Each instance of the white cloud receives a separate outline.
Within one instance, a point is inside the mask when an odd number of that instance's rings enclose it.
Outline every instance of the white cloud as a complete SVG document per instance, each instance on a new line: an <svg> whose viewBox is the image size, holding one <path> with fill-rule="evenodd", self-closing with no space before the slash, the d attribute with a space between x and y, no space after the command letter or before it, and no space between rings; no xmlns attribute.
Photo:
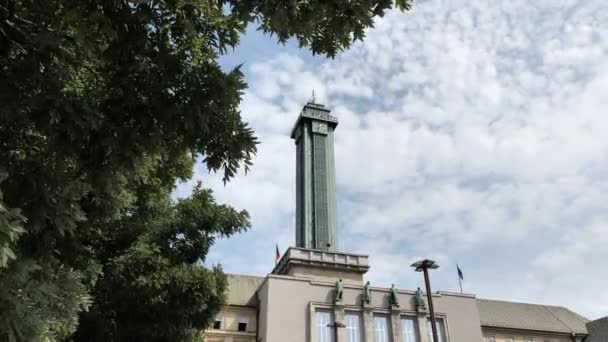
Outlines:
<svg viewBox="0 0 608 342"><path fill-rule="evenodd" d="M608 114L608 8L602 0L576 1L420 1L411 13L386 15L368 34L368 38L334 60L308 59L300 53L277 52L274 58L253 64L246 70L250 86L241 108L263 142L251 174L222 186L217 177L199 173L216 191L219 199L251 211L254 227L245 237L221 242L213 257L224 262L228 271L246 272L252 262L255 273L269 273L275 241L283 248L293 243L295 152L288 132L313 88L319 100L327 104L340 119L336 139L339 222L343 249L369 253L373 264L368 278L384 286L394 282L403 287L419 286L421 279L406 266L417 257L435 256L444 267L433 273L436 289L454 290L458 287L454 263L459 261L465 273L465 290L487 297L565 305L592 318L608 314L607 268L608 204Z"/></svg>

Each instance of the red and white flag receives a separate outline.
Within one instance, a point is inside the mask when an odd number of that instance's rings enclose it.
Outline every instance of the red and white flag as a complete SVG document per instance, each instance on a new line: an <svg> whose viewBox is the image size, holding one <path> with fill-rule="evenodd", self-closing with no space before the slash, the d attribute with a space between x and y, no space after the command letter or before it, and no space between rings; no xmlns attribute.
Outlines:
<svg viewBox="0 0 608 342"><path fill-rule="evenodd" d="M279 251L278 244L277 242L276 246L275 259L275 265L277 265L279 261L281 256Z"/></svg>

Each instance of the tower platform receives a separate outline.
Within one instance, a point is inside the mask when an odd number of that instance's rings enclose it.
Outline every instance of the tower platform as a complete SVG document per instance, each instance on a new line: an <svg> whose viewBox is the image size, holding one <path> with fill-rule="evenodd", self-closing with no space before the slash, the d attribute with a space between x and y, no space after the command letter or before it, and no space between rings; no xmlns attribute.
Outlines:
<svg viewBox="0 0 608 342"><path fill-rule="evenodd" d="M367 255L302 248L294 247L290 247L283 255L273 270L272 274L306 277L321 281L335 282L337 280L342 278L345 283L361 285L363 281L363 275L369 270L369 260Z"/></svg>

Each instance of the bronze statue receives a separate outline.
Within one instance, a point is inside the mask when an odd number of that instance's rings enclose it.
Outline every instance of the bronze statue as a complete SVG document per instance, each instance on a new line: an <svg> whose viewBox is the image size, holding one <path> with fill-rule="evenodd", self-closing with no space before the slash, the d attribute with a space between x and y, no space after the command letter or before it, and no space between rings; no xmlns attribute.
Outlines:
<svg viewBox="0 0 608 342"><path fill-rule="evenodd" d="M425 303L421 289L419 286L416 292L414 300L416 309L423 308L425 308Z"/></svg>
<svg viewBox="0 0 608 342"><path fill-rule="evenodd" d="M367 282L364 287L363 296L363 302L367 304L371 303L371 294L370 281L367 281Z"/></svg>
<svg viewBox="0 0 608 342"><path fill-rule="evenodd" d="M335 288L335 302L341 302L343 298L343 290L342 279L338 279L340 280L336 281Z"/></svg>
<svg viewBox="0 0 608 342"><path fill-rule="evenodd" d="M397 291L394 284L393 283L391 287L390 300L390 304L392 305L399 306L399 303Z"/></svg>

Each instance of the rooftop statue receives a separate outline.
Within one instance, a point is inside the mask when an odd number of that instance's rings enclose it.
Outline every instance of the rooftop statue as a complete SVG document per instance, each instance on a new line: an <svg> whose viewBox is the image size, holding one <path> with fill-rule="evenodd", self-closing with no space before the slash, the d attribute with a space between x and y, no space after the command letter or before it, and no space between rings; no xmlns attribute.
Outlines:
<svg viewBox="0 0 608 342"><path fill-rule="evenodd" d="M425 308L425 304L422 292L420 288L419 286L416 292L414 300L416 309L423 308Z"/></svg>
<svg viewBox="0 0 608 342"><path fill-rule="evenodd" d="M390 296L390 304L392 305L399 306L398 294L394 284L392 284L390 291L391 291Z"/></svg>
<svg viewBox="0 0 608 342"><path fill-rule="evenodd" d="M343 288L342 279L339 279L335 284L335 297L334 299L336 303L341 302L342 302L343 296Z"/></svg>
<svg viewBox="0 0 608 342"><path fill-rule="evenodd" d="M371 294L370 281L367 281L367 282L364 287L363 296L363 302L367 304L371 303L372 296Z"/></svg>

